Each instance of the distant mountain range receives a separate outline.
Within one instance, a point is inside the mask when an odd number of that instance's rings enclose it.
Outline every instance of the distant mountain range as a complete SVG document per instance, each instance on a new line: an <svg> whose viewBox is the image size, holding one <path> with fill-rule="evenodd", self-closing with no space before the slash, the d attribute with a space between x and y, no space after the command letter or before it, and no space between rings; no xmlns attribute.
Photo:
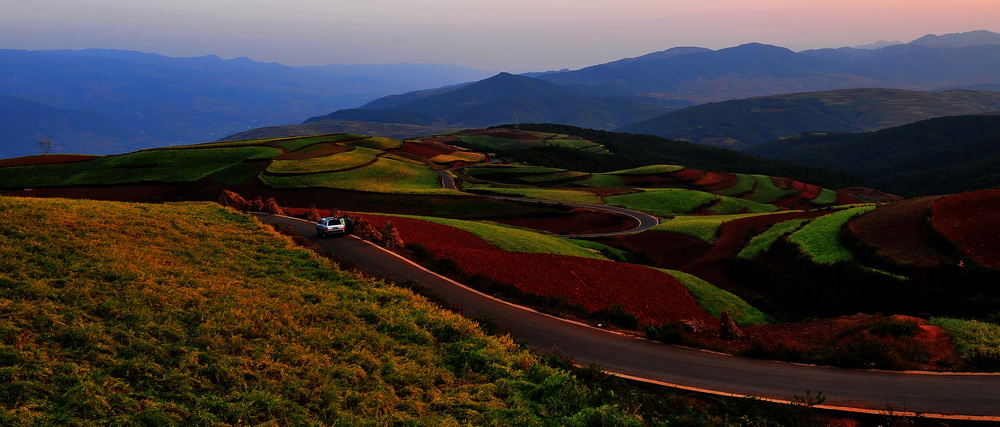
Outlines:
<svg viewBox="0 0 1000 427"><path fill-rule="evenodd" d="M861 132L901 125L935 117L976 114L1000 114L1000 92L956 90L937 92L914 91L894 89L844 89L839 90L785 94L704 104L671 112L648 120L619 128L623 132L642 133L733 149L744 149L762 143L815 131L842 132Z"/></svg>
<svg viewBox="0 0 1000 427"><path fill-rule="evenodd" d="M139 52L95 49L80 51L38 51L0 50L0 89L4 118L0 133L0 158L40 153L36 144L39 139L51 139L53 152L114 153L154 146L214 140L233 133L263 126L300 122L306 118L336 109L352 107L389 94L478 80L493 74L456 66L424 64L372 65L343 65L296 67L257 62L244 58L224 60L214 56L191 58L172 58Z"/></svg>
<svg viewBox="0 0 1000 427"><path fill-rule="evenodd" d="M986 31L923 37L914 42L869 49L847 48L794 52L782 47L753 43L716 51L694 47L681 47L571 71L516 76L501 74L466 86L418 91L383 98L354 109L342 110L308 119L310 123L332 120L345 120L461 127L478 127L523 121L557 123L600 129L642 132L738 147L813 130L857 131L906 123L935 116L996 111L996 101L961 100L975 95L917 95L896 90L856 92L858 98L841 105L821 100L798 100L798 96L785 95L781 100L751 100L745 114L758 107L773 113L770 103L793 116L760 123L735 123L731 126L780 126L773 129L758 129L735 136L719 131L731 123L715 115L695 120L706 111L725 110L726 106L700 106L689 109L680 108L694 104L769 95L862 88L880 88L931 91L954 89L1000 90L1000 34ZM864 108L889 109L884 118L875 117L883 111L865 112ZM856 95L833 93L842 101ZM798 109L818 102L826 107ZM955 111L948 111L946 102L955 102ZM676 117L684 117L680 130L675 122ZM733 109L743 108L746 104L734 104ZM905 114L907 108L919 111Z"/></svg>
<svg viewBox="0 0 1000 427"><path fill-rule="evenodd" d="M781 47L754 43L718 50L693 47L680 47L576 70L525 75L494 74L452 66L426 65L293 67L255 62L245 58L223 60L217 57L173 58L136 52L105 50L67 51L32 51L0 50L0 95L13 98L3 100L5 112L23 107L35 113L8 120L0 131L0 158L39 153L38 139L52 140L53 152L113 153L153 146L214 140L253 129L268 127L274 132L296 133L296 126L278 126L309 121L303 130L347 126L360 130L367 121L372 129L401 132L400 124L438 129L487 126L515 122L550 122L605 130L620 129L668 135L661 127L686 114L680 109L706 103L780 94L863 88L878 88L932 91L955 89L1000 91L1000 34L982 30L965 33L923 37L906 44L882 43L861 48L824 49L796 52ZM813 113L799 111L793 121L811 126L761 131L756 139L715 132L725 125L711 121L690 124L714 129L713 134L669 135L700 141L752 144L776 135L780 137L815 130L859 130L923 119L929 115L913 114L898 121L853 120L829 112L839 107L826 103L818 118L804 117ZM899 98L886 90L887 99L858 102L858 108L903 102L932 116L940 113L922 103L937 96ZM976 107L963 100L951 114L970 114ZM998 107L986 101L983 111ZM733 123L733 129L744 129L745 123Z"/></svg>

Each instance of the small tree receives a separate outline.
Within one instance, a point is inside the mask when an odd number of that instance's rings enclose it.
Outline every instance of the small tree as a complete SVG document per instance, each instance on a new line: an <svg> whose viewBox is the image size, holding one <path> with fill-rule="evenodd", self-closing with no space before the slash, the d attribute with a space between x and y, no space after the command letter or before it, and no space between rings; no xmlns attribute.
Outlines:
<svg viewBox="0 0 1000 427"><path fill-rule="evenodd" d="M265 204L264 208L264 212L274 215L284 215L284 211L282 209L278 204L274 198L268 198Z"/></svg>
<svg viewBox="0 0 1000 427"><path fill-rule="evenodd" d="M361 217L351 216L349 220L353 223L354 231L354 235L368 241L381 245L383 239L381 231L368 221Z"/></svg>

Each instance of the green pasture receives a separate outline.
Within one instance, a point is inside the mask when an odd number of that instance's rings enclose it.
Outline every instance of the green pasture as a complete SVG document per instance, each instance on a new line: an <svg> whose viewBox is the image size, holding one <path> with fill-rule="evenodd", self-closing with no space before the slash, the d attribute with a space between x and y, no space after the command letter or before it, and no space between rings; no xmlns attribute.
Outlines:
<svg viewBox="0 0 1000 427"><path fill-rule="evenodd" d="M779 239L794 232L803 226L810 219L794 219L775 224L767 230L751 239L747 246L742 249L738 255L741 258L754 258L766 251Z"/></svg>
<svg viewBox="0 0 1000 427"><path fill-rule="evenodd" d="M812 203L816 205L834 205L837 201L837 192L831 189L823 188L818 196L812 200Z"/></svg>
<svg viewBox="0 0 1000 427"><path fill-rule="evenodd" d="M651 175L671 173L680 171L686 168L682 166L672 165L651 165L649 166L644 166L630 169L608 172L609 175Z"/></svg>
<svg viewBox="0 0 1000 427"><path fill-rule="evenodd" d="M589 178L572 182L570 186L582 186L594 188L624 188L626 187L621 176L619 176L608 174L592 174Z"/></svg>
<svg viewBox="0 0 1000 427"><path fill-rule="evenodd" d="M761 203L771 203L783 197L790 195L795 194L796 190L787 190L777 187L773 181L772 177L764 175L752 175L755 179L751 194L745 196L746 199L752 200Z"/></svg>
<svg viewBox="0 0 1000 427"><path fill-rule="evenodd" d="M751 175L739 173L735 174L737 181L730 187L712 192L724 196L736 196L751 192L756 184L757 178Z"/></svg>
<svg viewBox="0 0 1000 427"><path fill-rule="evenodd" d="M408 161L394 156L387 155L378 158L374 163L361 168L346 171L285 176L262 174L261 178L264 183L275 188L327 188L396 194L458 194L455 190L440 189L437 173L420 163Z"/></svg>
<svg viewBox="0 0 1000 427"><path fill-rule="evenodd" d="M266 172L278 174L296 174L330 172L334 172L362 166L375 161L382 151L361 147L356 147L352 150L331 155L313 158L282 160L275 160L267 167Z"/></svg>
<svg viewBox="0 0 1000 427"><path fill-rule="evenodd" d="M749 304L739 297L693 275L679 271L660 269L662 271L674 277L684 285L705 311L717 318L721 316L722 311L728 311L735 322L740 325L763 325L772 323L772 318Z"/></svg>
<svg viewBox="0 0 1000 427"><path fill-rule="evenodd" d="M714 194L692 190L676 189L642 189L638 192L620 195L608 196L604 198L607 205L618 206L641 211L660 216L667 216L691 212L706 204L711 203L718 197Z"/></svg>
<svg viewBox="0 0 1000 427"><path fill-rule="evenodd" d="M706 208L705 210L712 213L720 215L726 215L740 213L765 213L779 211L778 207L774 205L760 203L740 198L732 197L719 196L714 203Z"/></svg>
<svg viewBox="0 0 1000 427"><path fill-rule="evenodd" d="M344 144L353 146L385 151L402 147L403 141L391 138L383 137L363 137L364 139L346 142Z"/></svg>
<svg viewBox="0 0 1000 427"><path fill-rule="evenodd" d="M264 160L280 155L282 151L269 147L236 147L224 148L161 150L148 150L113 156L107 156L81 162L57 164L6 167L0 168L0 186L8 188L21 188L154 183L186 183L193 182L247 160Z"/></svg>
<svg viewBox="0 0 1000 427"><path fill-rule="evenodd" d="M529 174L518 178L518 180L529 184L544 184L555 181L561 181L585 177L589 175L588 173L571 171L564 171L560 172L556 172L541 174Z"/></svg>
<svg viewBox="0 0 1000 427"><path fill-rule="evenodd" d="M487 191L494 194L523 197L533 199L549 200L563 202L595 204L602 204L601 198L595 194L584 191L552 189L526 188L501 188L475 185L463 188L469 190L480 190Z"/></svg>
<svg viewBox="0 0 1000 427"><path fill-rule="evenodd" d="M789 240L797 245L802 252L811 258L813 262L820 264L834 264L840 262L853 262L855 258L852 252L841 244L840 239L841 228L851 219L866 212L873 210L876 206L860 206L846 209L819 217L815 219L790 235Z"/></svg>

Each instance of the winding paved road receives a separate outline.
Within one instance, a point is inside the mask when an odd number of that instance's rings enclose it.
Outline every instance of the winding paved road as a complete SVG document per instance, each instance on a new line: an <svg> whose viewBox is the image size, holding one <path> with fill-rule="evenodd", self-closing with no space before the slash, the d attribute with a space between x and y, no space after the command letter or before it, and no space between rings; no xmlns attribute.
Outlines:
<svg viewBox="0 0 1000 427"><path fill-rule="evenodd" d="M809 390L823 393L827 400L822 407L853 411L884 413L890 411L897 414L912 413L948 418L1000 421L1000 374L953 374L871 371L803 365L748 359L647 341L556 318L498 300L428 271L392 253L352 236L327 239L314 238L316 242L334 252L358 262L366 273L402 281L411 280L421 283L451 302L460 305L464 314L472 316L486 315L495 320L532 348L547 351L555 349L581 364L595 362L608 372L625 377L687 389L739 396L754 396L777 401L790 401ZM288 225L304 236L315 236L314 224L300 219L262 215L264 222Z"/></svg>

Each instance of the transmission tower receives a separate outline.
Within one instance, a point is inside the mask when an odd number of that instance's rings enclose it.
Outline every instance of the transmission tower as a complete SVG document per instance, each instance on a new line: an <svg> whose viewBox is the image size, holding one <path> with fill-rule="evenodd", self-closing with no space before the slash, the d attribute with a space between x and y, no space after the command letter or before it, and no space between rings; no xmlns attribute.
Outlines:
<svg viewBox="0 0 1000 427"><path fill-rule="evenodd" d="M518 110L514 109L513 111L514 119L514 132L518 132L519 130L519 114Z"/></svg>
<svg viewBox="0 0 1000 427"><path fill-rule="evenodd" d="M39 146L42 151L43 155L46 155L50 153L51 149L52 142L51 139L47 138L39 138L38 143Z"/></svg>

